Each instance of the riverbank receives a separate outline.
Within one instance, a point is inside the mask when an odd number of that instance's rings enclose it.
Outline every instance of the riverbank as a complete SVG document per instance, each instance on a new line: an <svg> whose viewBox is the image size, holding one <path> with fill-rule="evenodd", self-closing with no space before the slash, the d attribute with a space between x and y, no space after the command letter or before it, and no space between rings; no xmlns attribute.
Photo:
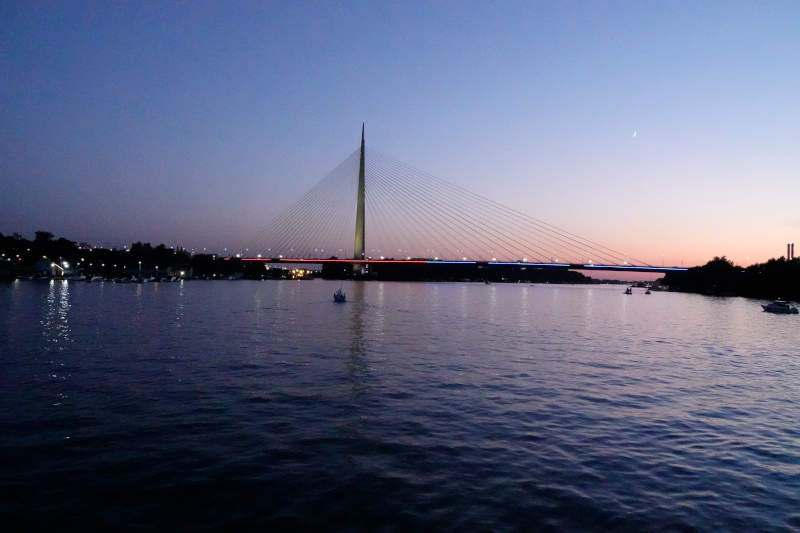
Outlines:
<svg viewBox="0 0 800 533"><path fill-rule="evenodd" d="M766 262L745 267L738 266L724 257L717 257L700 267L692 268L684 272L671 272L666 274L662 283L670 287L670 290L720 296L739 296L768 299L781 298L800 302L800 259L788 260L784 258L772 259Z"/></svg>

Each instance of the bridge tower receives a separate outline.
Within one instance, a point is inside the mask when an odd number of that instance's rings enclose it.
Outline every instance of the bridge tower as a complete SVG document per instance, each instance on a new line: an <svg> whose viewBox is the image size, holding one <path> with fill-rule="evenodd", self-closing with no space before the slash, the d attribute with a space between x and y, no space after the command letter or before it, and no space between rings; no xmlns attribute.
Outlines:
<svg viewBox="0 0 800 533"><path fill-rule="evenodd" d="M365 145L364 134L365 124L362 122L362 134L360 152L360 161L358 182L357 195L357 207L355 231L354 259L365 260ZM354 265L354 272L361 271L360 265Z"/></svg>

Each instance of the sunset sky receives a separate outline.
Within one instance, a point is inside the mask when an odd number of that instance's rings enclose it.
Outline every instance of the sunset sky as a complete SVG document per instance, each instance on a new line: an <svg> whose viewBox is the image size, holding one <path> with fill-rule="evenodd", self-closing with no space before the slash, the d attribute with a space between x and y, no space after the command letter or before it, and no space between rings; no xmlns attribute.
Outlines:
<svg viewBox="0 0 800 533"><path fill-rule="evenodd" d="M362 120L366 121L368 144L407 163L487 197L654 264L693 265L723 254L744 265L784 254L786 242L800 242L800 2L404 2L8 2L0 3L0 114L0 232L28 235L41 228L77 240L116 245L136 240L219 249L244 243L357 148Z"/></svg>

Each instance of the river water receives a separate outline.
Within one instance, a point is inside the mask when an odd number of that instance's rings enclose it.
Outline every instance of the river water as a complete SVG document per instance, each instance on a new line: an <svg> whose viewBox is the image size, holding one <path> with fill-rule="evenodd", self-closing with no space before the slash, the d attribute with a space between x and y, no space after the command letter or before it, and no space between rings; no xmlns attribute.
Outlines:
<svg viewBox="0 0 800 533"><path fill-rule="evenodd" d="M690 531L800 531L800 317L763 314L757 300L665 293L623 295L623 287L438 283L344 282L347 304L332 304L333 282L317 281L250 281L131 284L20 281L0 286L0 514L4 523L20 526L199 529L412 529Z"/></svg>

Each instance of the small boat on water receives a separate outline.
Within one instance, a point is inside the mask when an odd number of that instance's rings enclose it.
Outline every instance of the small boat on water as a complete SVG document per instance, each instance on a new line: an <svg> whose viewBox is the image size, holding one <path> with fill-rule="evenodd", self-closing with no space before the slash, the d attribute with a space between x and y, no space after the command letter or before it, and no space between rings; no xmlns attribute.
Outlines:
<svg viewBox="0 0 800 533"><path fill-rule="evenodd" d="M798 309L793 306L787 302L779 299L772 302L766 305L762 305L764 312L768 312L778 314L798 314Z"/></svg>
<svg viewBox="0 0 800 533"><path fill-rule="evenodd" d="M333 295L333 301L337 303L342 303L346 302L346 294L343 292L341 287L335 291Z"/></svg>
<svg viewBox="0 0 800 533"><path fill-rule="evenodd" d="M627 287L624 293L624 294L628 295L632 295L632 289L631 287Z"/></svg>
<svg viewBox="0 0 800 533"><path fill-rule="evenodd" d="M644 294L649 295L651 294L651 290L648 288L645 292Z"/></svg>

